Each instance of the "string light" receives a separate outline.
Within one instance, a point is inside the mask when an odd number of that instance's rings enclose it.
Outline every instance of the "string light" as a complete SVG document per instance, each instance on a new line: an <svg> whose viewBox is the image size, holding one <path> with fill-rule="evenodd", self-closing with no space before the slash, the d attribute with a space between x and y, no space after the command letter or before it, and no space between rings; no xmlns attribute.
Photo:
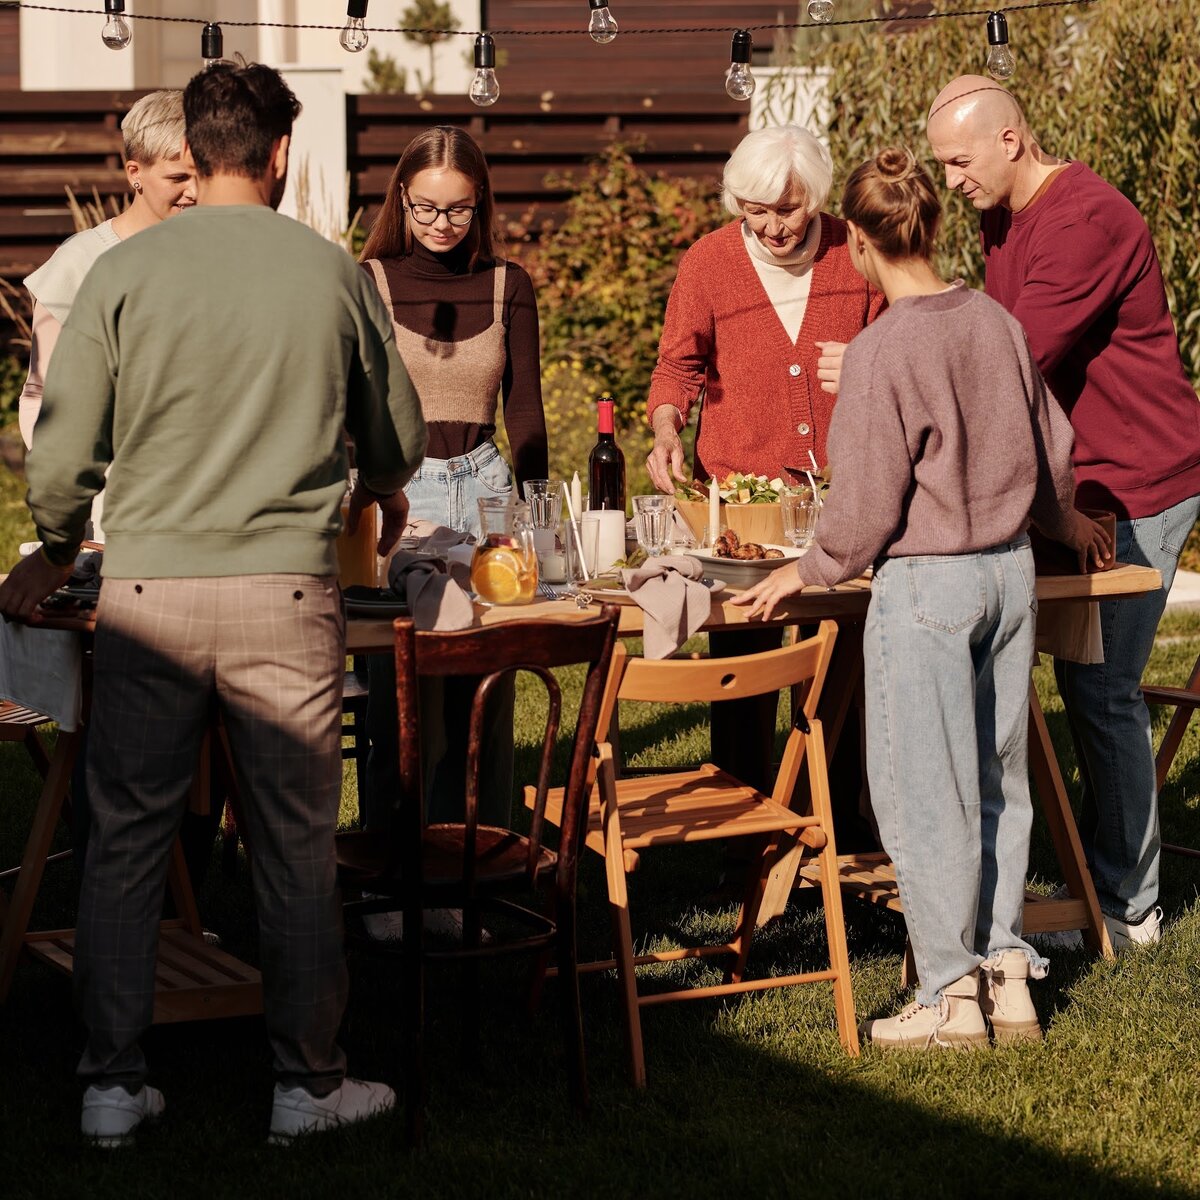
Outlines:
<svg viewBox="0 0 1200 1200"><path fill-rule="evenodd" d="M732 99L739 101L746 101L754 94L756 82L749 68L753 43L751 35L747 30L739 30L733 35L731 47L731 62L725 78L725 90Z"/></svg>
<svg viewBox="0 0 1200 1200"><path fill-rule="evenodd" d="M131 27L124 17L125 0L105 0L105 11L107 18L101 33L103 44L113 50L122 50L130 44L132 37Z"/></svg>
<svg viewBox="0 0 1200 1200"><path fill-rule="evenodd" d="M833 0L809 0L807 7L807 12L810 19L818 23L824 24L831 23L834 6Z"/></svg>
<svg viewBox="0 0 1200 1200"><path fill-rule="evenodd" d="M489 34L481 33L476 38L474 44L474 59L475 71L468 93L470 100L479 107L489 107L499 99L500 89L494 70L495 62L495 41Z"/></svg>
<svg viewBox="0 0 1200 1200"><path fill-rule="evenodd" d="M989 73L998 80L1006 80L1011 77L1015 70L1015 60L1008 44L1008 31L1006 18L1002 12L994 11L988 16L987 25L988 49L986 64Z"/></svg>
<svg viewBox="0 0 1200 1200"><path fill-rule="evenodd" d="M201 54L205 62L205 68L210 67L223 58L223 35L220 25L210 21L204 25L201 40Z"/></svg>
<svg viewBox="0 0 1200 1200"><path fill-rule="evenodd" d="M618 24L609 7L606 0L589 0L590 12L588 31L592 40L598 44L605 44L614 40L618 32Z"/></svg>
<svg viewBox="0 0 1200 1200"><path fill-rule="evenodd" d="M343 49L352 53L360 52L368 46L369 38L365 25L369 0L349 0L347 7L347 21L341 32L339 40Z"/></svg>

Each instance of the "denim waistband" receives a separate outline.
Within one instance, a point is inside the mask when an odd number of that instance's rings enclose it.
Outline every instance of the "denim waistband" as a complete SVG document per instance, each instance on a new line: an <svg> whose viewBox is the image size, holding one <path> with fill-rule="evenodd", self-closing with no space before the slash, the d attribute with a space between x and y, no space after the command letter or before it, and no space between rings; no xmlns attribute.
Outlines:
<svg viewBox="0 0 1200 1200"><path fill-rule="evenodd" d="M493 440L488 440L468 453L447 459L427 457L422 460L421 469L422 473L439 473L447 475L468 474L475 474L501 455Z"/></svg>

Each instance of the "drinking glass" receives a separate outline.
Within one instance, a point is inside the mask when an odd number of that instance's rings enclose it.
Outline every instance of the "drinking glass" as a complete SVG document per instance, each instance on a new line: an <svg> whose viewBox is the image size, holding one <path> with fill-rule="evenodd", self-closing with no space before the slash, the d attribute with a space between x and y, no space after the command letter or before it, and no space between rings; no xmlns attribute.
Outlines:
<svg viewBox="0 0 1200 1200"><path fill-rule="evenodd" d="M599 523L595 521L574 522L566 524L564 548L567 583L581 584L593 577L597 553L598 543Z"/></svg>
<svg viewBox="0 0 1200 1200"><path fill-rule="evenodd" d="M795 547L806 550L811 545L814 538L819 503L811 488L804 487L780 496L781 514L785 534Z"/></svg>
<svg viewBox="0 0 1200 1200"><path fill-rule="evenodd" d="M638 543L648 556L662 555L672 548L675 506L674 497L656 494L633 497L634 515Z"/></svg>
<svg viewBox="0 0 1200 1200"><path fill-rule="evenodd" d="M541 576L548 581L561 582L563 577L562 553L556 538L556 533L561 520L563 481L554 479L531 479L524 482L524 495L529 508L530 523L533 531L533 539Z"/></svg>

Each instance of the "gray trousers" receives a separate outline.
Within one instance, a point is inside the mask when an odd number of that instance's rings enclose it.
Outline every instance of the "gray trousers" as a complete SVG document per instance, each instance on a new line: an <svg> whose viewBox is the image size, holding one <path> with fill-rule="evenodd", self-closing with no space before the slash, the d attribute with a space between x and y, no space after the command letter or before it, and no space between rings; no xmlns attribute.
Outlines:
<svg viewBox="0 0 1200 1200"><path fill-rule="evenodd" d="M158 931L169 859L214 704L219 706L230 739L253 857L266 1023L279 1082L324 1095L339 1085L346 1066L335 1039L348 989L334 853L341 784L341 705L344 670L344 619L335 578L291 574L156 580L106 579L99 601L87 772L94 824L82 882L75 960L75 994L89 1038L77 1072L86 1083L139 1089L147 1069L138 1041L152 1019Z"/></svg>

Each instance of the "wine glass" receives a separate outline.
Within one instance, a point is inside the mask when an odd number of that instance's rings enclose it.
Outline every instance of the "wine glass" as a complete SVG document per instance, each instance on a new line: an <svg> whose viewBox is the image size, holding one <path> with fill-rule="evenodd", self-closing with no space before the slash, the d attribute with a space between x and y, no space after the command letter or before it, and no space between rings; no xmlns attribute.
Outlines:
<svg viewBox="0 0 1200 1200"><path fill-rule="evenodd" d="M805 487L783 494L780 499L782 521L785 534L794 546L799 549L807 549L813 542L819 503L811 488Z"/></svg>
<svg viewBox="0 0 1200 1200"><path fill-rule="evenodd" d="M649 557L661 555L672 548L675 505L674 497L658 494L634 497L633 501L636 532L639 545Z"/></svg>

